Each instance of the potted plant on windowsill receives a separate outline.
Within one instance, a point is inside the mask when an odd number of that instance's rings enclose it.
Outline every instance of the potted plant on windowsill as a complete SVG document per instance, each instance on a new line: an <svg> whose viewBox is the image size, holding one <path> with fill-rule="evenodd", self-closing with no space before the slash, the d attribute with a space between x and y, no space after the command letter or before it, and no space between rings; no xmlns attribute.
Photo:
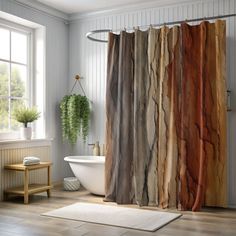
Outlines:
<svg viewBox="0 0 236 236"><path fill-rule="evenodd" d="M22 107L15 109L13 113L13 118L24 125L20 130L20 135L22 139L25 139L30 140L32 136L32 128L30 127L28 127L28 123L30 123L36 120L40 117L40 111L39 113L35 107L29 108L22 106Z"/></svg>

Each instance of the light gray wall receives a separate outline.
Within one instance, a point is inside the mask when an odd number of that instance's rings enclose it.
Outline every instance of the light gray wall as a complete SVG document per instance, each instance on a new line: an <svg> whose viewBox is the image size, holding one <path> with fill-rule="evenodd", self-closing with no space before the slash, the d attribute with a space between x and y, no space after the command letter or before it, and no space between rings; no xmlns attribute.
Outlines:
<svg viewBox="0 0 236 236"><path fill-rule="evenodd" d="M236 2L233 0L206 0L202 1L190 0L167 5L163 7L157 6L158 2L150 4L146 4L145 8L139 9L137 7L129 9L118 9L113 11L94 14L85 14L77 20L73 20L70 25L69 33L70 37L70 60L69 77L72 78L76 73L80 73L85 78L82 82L86 92L89 97L93 102L93 111L89 142L93 142L98 140L103 144L105 133L105 102L106 60L107 48L106 44L91 42L85 38L85 34L91 30L107 28L117 29L125 27L131 27L139 25L146 25L177 20L181 20L225 14L236 13ZM232 92L232 105L233 111L228 114L228 148L229 170L229 205L236 205L236 157L235 159L236 147L235 143L236 137L236 103L235 99L236 85L236 28L236 17L227 19L227 79L228 87ZM91 149L79 141L74 150L74 154L80 154L91 153ZM69 79L69 84L71 88L73 80ZM72 19L78 17L76 14Z"/></svg>
<svg viewBox="0 0 236 236"><path fill-rule="evenodd" d="M53 138L51 151L53 164L53 181L60 181L62 177L70 173L68 166L64 163L63 158L68 153L67 148L62 144L60 126L59 102L63 95L67 93L68 86L69 46L69 35L68 26L62 19L54 17L18 3L11 0L0 0L0 11L2 11L37 23L46 27L46 133L48 138Z"/></svg>

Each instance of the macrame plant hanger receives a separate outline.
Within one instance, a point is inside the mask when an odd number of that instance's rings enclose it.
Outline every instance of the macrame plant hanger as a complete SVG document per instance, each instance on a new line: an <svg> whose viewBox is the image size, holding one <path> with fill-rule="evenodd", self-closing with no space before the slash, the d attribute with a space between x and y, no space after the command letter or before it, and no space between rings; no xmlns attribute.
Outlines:
<svg viewBox="0 0 236 236"><path fill-rule="evenodd" d="M80 81L81 78L80 75L77 74L75 77L75 81L70 93L71 95L77 83L79 83L79 85L85 97L86 96L87 97L85 92Z"/></svg>

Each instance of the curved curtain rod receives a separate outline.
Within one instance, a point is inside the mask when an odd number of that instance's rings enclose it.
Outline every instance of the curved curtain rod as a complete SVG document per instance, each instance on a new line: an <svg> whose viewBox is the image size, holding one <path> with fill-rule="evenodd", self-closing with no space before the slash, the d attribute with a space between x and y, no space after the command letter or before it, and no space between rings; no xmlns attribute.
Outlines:
<svg viewBox="0 0 236 236"><path fill-rule="evenodd" d="M155 27L159 27L165 25L167 25L180 24L184 22L188 23L189 22L193 22L200 21L217 19L224 18L232 17L236 16L236 14L225 14L227 15L222 15L209 17L205 17L192 19L187 20L189 19L178 21L174 21L166 22L158 24L143 25L135 27L130 28L132 27L120 29L111 30L113 29L105 29L95 30L89 31L86 35L87 38L92 41L106 43L109 41L107 40L103 40L92 37L92 35L99 33L115 32L125 30L134 30L135 28L139 29L140 28Z"/></svg>

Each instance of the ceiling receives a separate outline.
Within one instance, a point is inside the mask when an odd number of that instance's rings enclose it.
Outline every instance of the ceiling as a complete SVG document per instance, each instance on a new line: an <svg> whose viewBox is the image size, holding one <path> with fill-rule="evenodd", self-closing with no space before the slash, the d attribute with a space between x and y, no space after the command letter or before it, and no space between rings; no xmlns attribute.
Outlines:
<svg viewBox="0 0 236 236"><path fill-rule="evenodd" d="M38 0L38 2L40 2L44 4L54 8L68 14L78 13L82 13L94 11L104 10L119 7L121 7L125 5L130 5L139 3L150 2L154 0ZM160 0L155 0L158 1Z"/></svg>

